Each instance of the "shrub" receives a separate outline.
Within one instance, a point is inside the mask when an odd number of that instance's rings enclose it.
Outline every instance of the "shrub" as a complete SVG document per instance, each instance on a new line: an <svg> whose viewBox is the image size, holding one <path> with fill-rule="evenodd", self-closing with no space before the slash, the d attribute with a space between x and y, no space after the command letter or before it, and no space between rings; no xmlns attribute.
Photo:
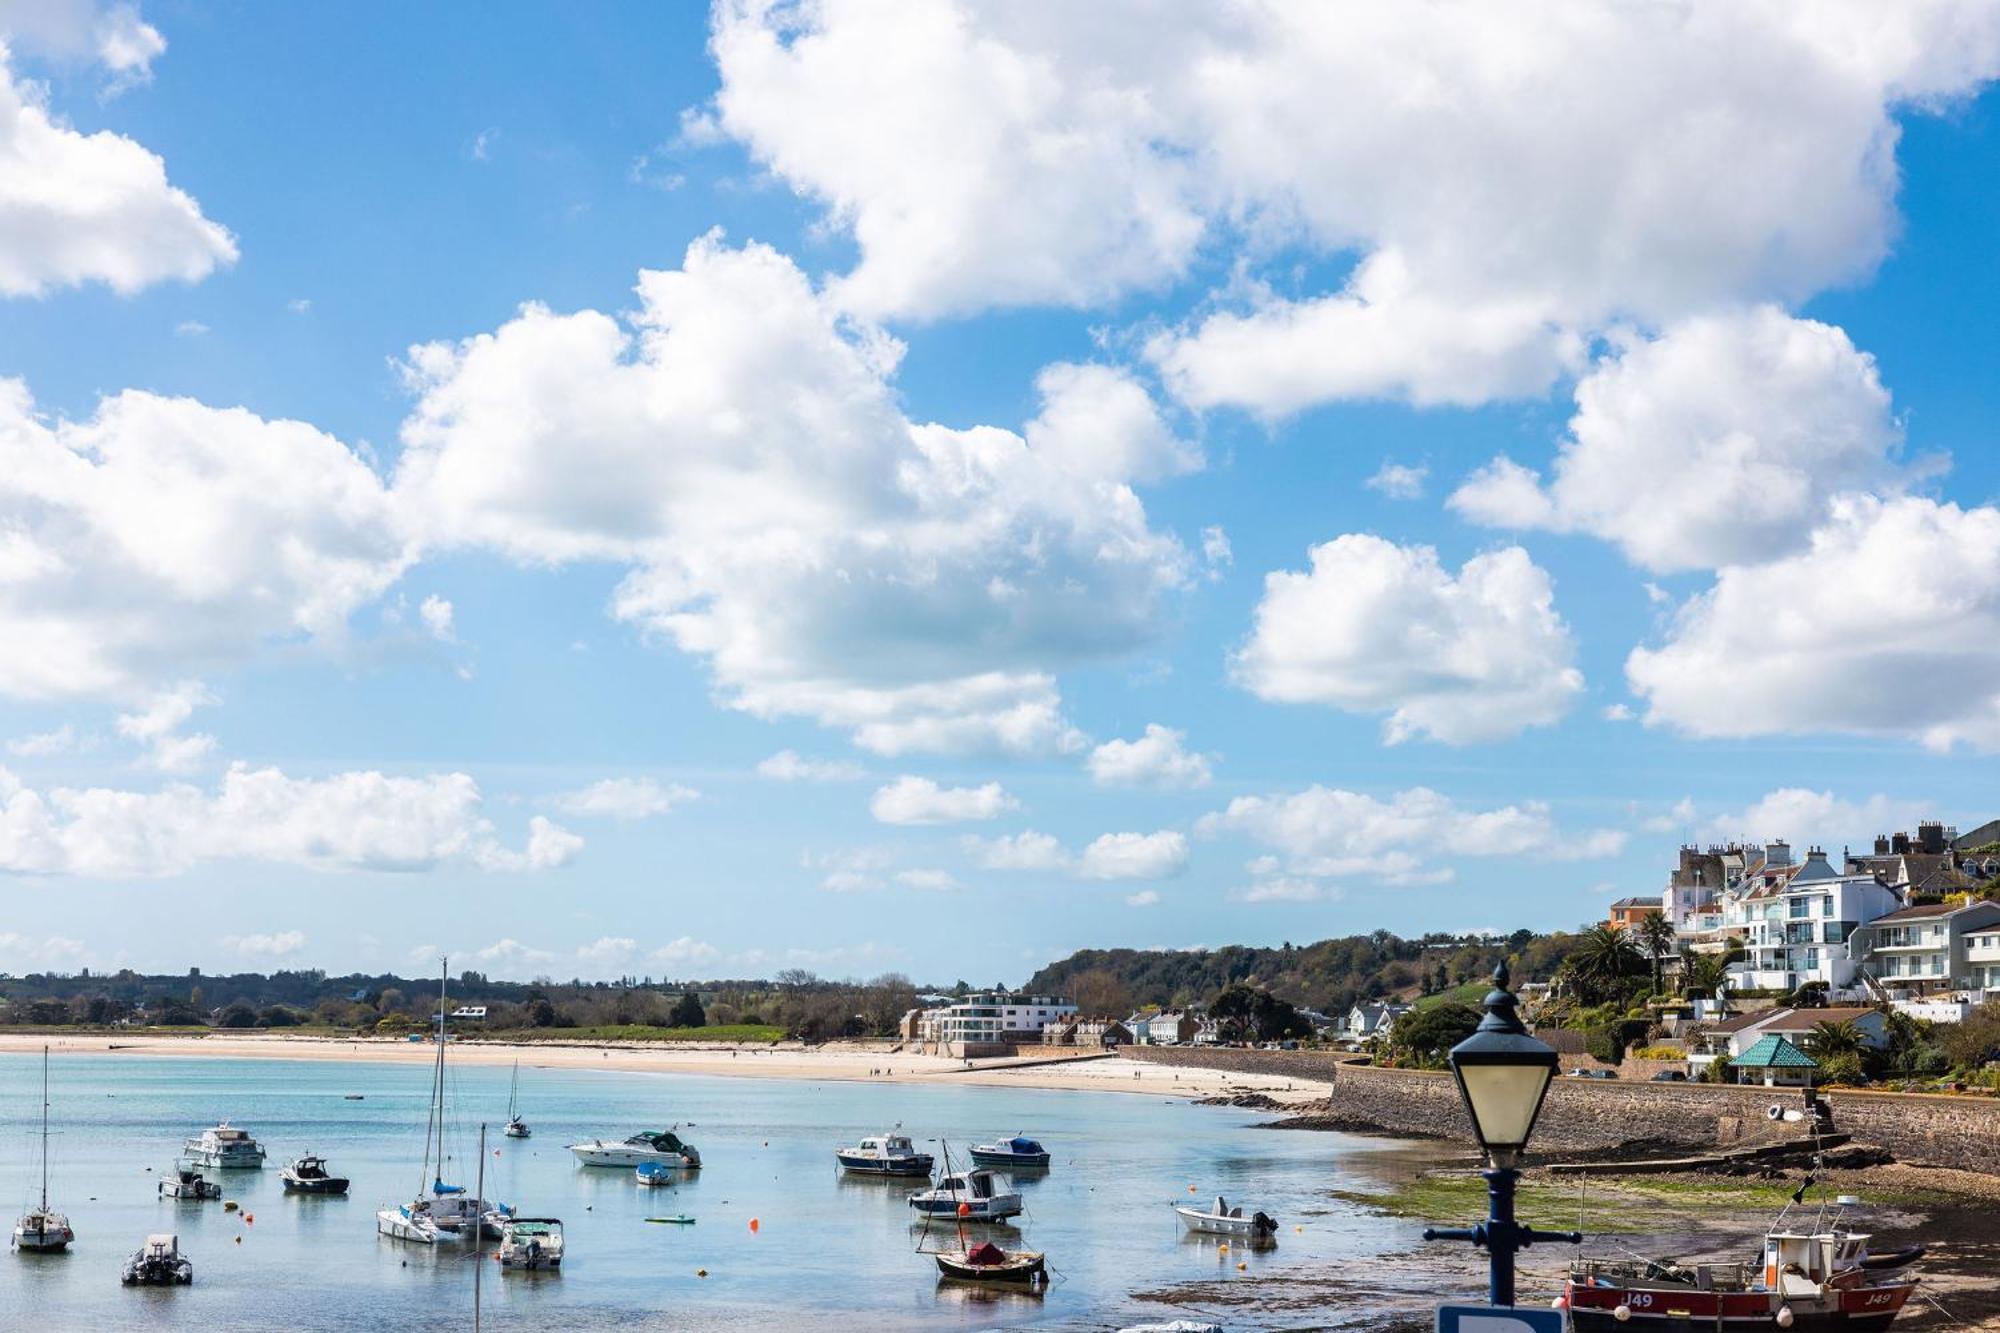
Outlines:
<svg viewBox="0 0 2000 1333"><path fill-rule="evenodd" d="M1822 1083L1836 1083L1856 1086L1866 1082L1862 1058L1856 1052L1843 1052L1828 1057L1822 1061L1817 1080Z"/></svg>
<svg viewBox="0 0 2000 1333"><path fill-rule="evenodd" d="M1662 1045L1649 1045L1630 1052L1631 1057L1640 1060L1683 1061L1686 1057L1686 1053L1678 1047Z"/></svg>

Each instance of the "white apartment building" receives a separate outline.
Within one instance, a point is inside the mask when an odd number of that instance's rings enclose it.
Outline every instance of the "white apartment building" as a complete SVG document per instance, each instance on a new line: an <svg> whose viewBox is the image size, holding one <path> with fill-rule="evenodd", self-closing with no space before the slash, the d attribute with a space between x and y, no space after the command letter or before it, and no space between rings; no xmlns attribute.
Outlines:
<svg viewBox="0 0 2000 1333"><path fill-rule="evenodd" d="M1789 990L1815 980L1838 992L1855 987L1867 942L1855 938L1862 927L1900 909L1901 900L1871 874L1846 875L1835 872L1821 849L1813 848L1796 870L1724 898L1722 934L1740 936L1746 953L1730 973L1733 988Z"/></svg>
<svg viewBox="0 0 2000 1333"><path fill-rule="evenodd" d="M1863 933L1869 972L1886 987L1919 992L1981 988L2000 979L2000 902L1976 901L1968 904L1946 903L1914 906L1892 911L1870 922ZM1979 945L1975 961L1974 939Z"/></svg>
<svg viewBox="0 0 2000 1333"><path fill-rule="evenodd" d="M1023 995L1002 991L972 993L948 1005L922 1012L917 1023L918 1039L927 1053L961 1056L983 1053L1022 1043L1040 1043L1045 1026L1075 1018L1077 1006L1057 997Z"/></svg>

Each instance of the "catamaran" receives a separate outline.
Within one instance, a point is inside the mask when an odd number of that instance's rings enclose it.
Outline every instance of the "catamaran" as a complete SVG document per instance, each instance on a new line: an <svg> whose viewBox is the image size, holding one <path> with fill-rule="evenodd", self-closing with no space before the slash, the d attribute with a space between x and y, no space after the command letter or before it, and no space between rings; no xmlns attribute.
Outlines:
<svg viewBox="0 0 2000 1333"><path fill-rule="evenodd" d="M48 1197L49 1046L44 1046L44 1091L42 1108L41 1155L41 1194L38 1206L24 1214L14 1226L12 1244L18 1251L44 1253L63 1251L75 1238L66 1214L50 1209Z"/></svg>
<svg viewBox="0 0 2000 1333"><path fill-rule="evenodd" d="M517 1138L530 1138L531 1129L518 1113L518 1089L519 1063L517 1059L514 1064L510 1086L510 1095L507 1122L503 1133L508 1137Z"/></svg>
<svg viewBox="0 0 2000 1333"><path fill-rule="evenodd" d="M409 1203L384 1207L377 1212L379 1234L424 1246L462 1237L466 1232L484 1230L497 1233L513 1210L468 1196L464 1187L444 1182L446 1109L445 1104L445 1065L448 1005L448 960L442 967L436 1036L437 1054L433 1074L431 1104L426 1133L422 1180L418 1192Z"/></svg>

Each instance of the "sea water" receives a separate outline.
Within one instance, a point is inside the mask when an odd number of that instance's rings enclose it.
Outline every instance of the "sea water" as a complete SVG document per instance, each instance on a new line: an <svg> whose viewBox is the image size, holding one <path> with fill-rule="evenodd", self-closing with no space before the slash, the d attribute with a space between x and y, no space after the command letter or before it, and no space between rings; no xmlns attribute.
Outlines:
<svg viewBox="0 0 2000 1333"><path fill-rule="evenodd" d="M477 1170L477 1122L489 1122L486 1194L523 1214L561 1217L568 1245L560 1274L504 1273L489 1255L479 1267L487 1329L1116 1328L1197 1313L1133 1297L1188 1282L1255 1282L1274 1274L1341 1267L1409 1242L1409 1229L1327 1197L1383 1171L1385 1144L1333 1134L1255 1130L1259 1114L1148 1095L972 1087L947 1083L824 1082L521 1067L519 1101L533 1138L504 1139L509 1066L452 1066L446 1179L471 1187ZM0 1328L235 1330L471 1327L475 1267L469 1243L423 1248L377 1236L375 1209L410 1200L420 1187L432 1068L410 1063L61 1054L52 1061L51 1204L68 1213L78 1239L67 1255L0 1255ZM1014 1180L1027 1208L1016 1230L974 1229L1006 1246L1044 1250L1055 1281L1044 1294L998 1293L942 1282L920 1245L954 1244L956 1228L933 1220L928 1238L905 1196L919 1185L841 1176L832 1149L898 1127L937 1154L942 1137L961 1166L969 1144L1025 1132L1052 1151L1053 1167ZM240 1207L159 1199L155 1185L188 1138L224 1119L251 1132L269 1151L266 1170L209 1172ZM25 1204L35 1196L41 1063L38 1056L0 1056L0 1198ZM676 1125L705 1163L672 1188L640 1188L631 1169L580 1168L565 1144ZM1188 1238L1168 1206L1220 1195L1279 1219L1278 1245L1262 1251ZM191 1288L122 1288L118 1269L149 1233L176 1232L196 1271ZM278 1168L307 1151L353 1181L345 1199L285 1195ZM1324 1326L1333 1312L1265 1318L1232 1301L1231 1327ZM645 1221L681 1213L698 1219L691 1227Z"/></svg>

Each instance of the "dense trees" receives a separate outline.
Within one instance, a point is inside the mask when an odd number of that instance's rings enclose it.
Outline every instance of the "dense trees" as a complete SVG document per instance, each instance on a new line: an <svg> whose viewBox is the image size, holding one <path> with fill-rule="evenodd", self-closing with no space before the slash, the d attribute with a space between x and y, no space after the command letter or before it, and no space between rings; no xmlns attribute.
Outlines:
<svg viewBox="0 0 2000 1333"><path fill-rule="evenodd" d="M1644 953L1623 928L1601 924L1589 927L1577 937L1571 950L1558 971L1557 980L1584 1005L1595 1005L1623 999L1632 991L1634 981L1646 973L1648 964Z"/></svg>
<svg viewBox="0 0 2000 1333"><path fill-rule="evenodd" d="M1208 1015L1215 1020L1223 1039L1233 1041L1266 1041L1312 1036L1312 1025L1299 1014L1293 1005L1257 987L1234 984L1220 992L1208 1006Z"/></svg>
<svg viewBox="0 0 2000 1333"><path fill-rule="evenodd" d="M1446 1002L1412 1010L1398 1018L1391 1030L1388 1044L1396 1061L1426 1068L1444 1068L1449 1049L1471 1035L1482 1018L1481 1011L1473 1006L1456 1002Z"/></svg>
<svg viewBox="0 0 2000 1333"><path fill-rule="evenodd" d="M673 1007L668 1020L670 1026L680 1028L698 1028L704 1026L707 1020L705 1011L698 995L692 991L686 991Z"/></svg>

